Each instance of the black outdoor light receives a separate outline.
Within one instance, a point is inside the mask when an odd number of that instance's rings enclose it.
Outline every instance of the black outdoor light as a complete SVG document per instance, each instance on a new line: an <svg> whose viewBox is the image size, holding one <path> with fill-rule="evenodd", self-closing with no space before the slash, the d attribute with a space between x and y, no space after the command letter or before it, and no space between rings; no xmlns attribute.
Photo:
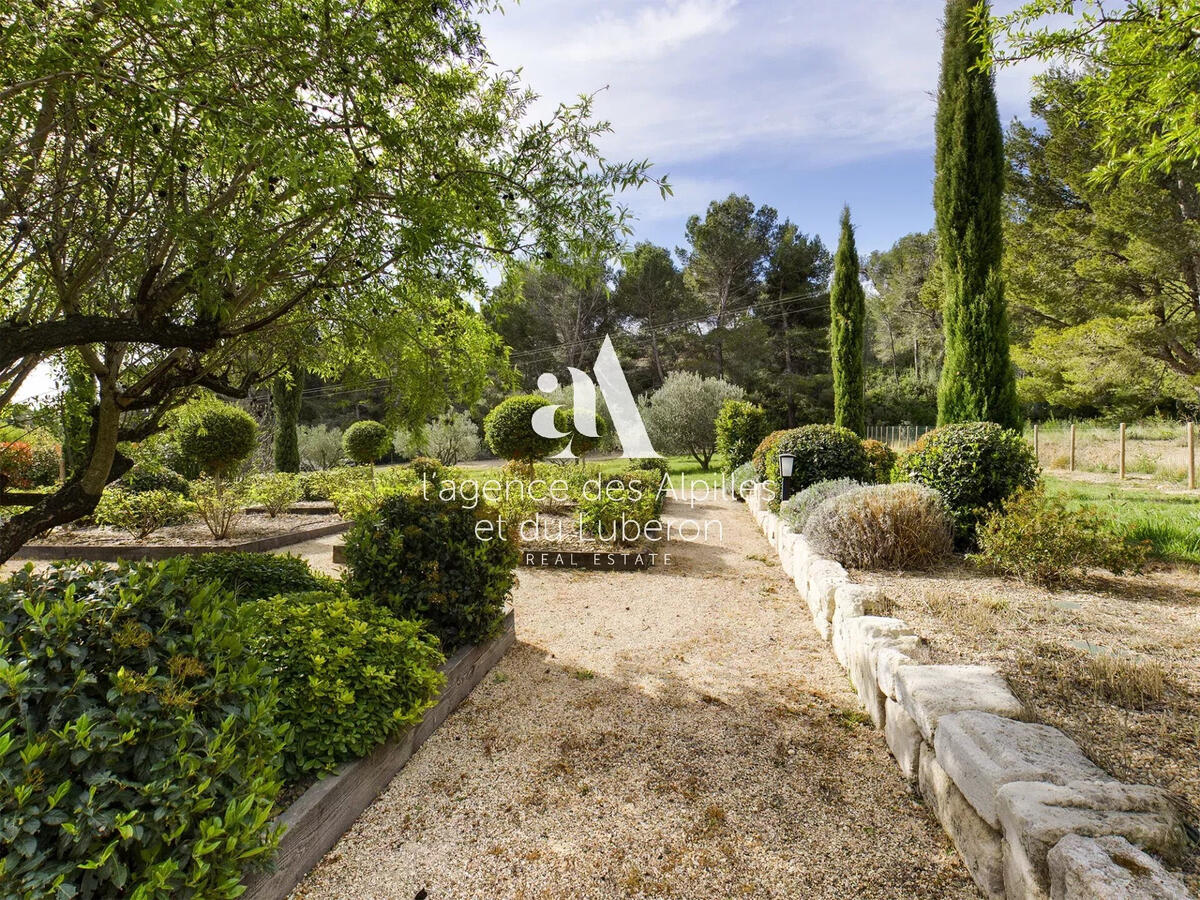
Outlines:
<svg viewBox="0 0 1200 900"><path fill-rule="evenodd" d="M780 501L785 501L791 497L791 481L793 474L796 457L794 453L783 452L779 454L779 473L781 477L781 492Z"/></svg>

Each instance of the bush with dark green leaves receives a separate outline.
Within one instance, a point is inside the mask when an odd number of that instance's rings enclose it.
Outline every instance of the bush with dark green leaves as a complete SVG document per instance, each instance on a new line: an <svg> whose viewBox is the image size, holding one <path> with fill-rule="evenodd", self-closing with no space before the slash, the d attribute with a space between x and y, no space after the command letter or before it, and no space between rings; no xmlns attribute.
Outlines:
<svg viewBox="0 0 1200 900"><path fill-rule="evenodd" d="M634 458L628 459L625 463L626 471L630 472L635 471L647 471L656 472L662 475L670 475L670 464L668 459L661 457Z"/></svg>
<svg viewBox="0 0 1200 900"><path fill-rule="evenodd" d="M270 671L245 651L234 599L215 585L197 585L182 560L151 565L57 564L37 575L28 568L0 584L0 879L5 897L233 898L240 895L243 870L271 857L279 837L270 819L280 790L279 769L284 736L276 718L278 696Z"/></svg>
<svg viewBox="0 0 1200 900"><path fill-rule="evenodd" d="M765 410L760 406L743 400L726 400L715 421L717 452L724 455L726 473L730 472L752 459L755 450L768 432L768 428Z"/></svg>
<svg viewBox="0 0 1200 900"><path fill-rule="evenodd" d="M873 439L868 439L861 442L871 470L871 482L878 484L891 483L894 469L898 456L888 445Z"/></svg>
<svg viewBox="0 0 1200 900"><path fill-rule="evenodd" d="M297 473L281 472L258 475L251 480L249 492L252 500L261 505L271 519L286 512L303 497L303 490Z"/></svg>
<svg viewBox="0 0 1200 900"><path fill-rule="evenodd" d="M276 596L248 603L241 609L241 621L251 650L278 679L280 699L279 714L291 727L284 753L285 771L289 778L333 768L338 763L367 755L384 741L417 722L434 701L445 680L438 667L445 661L436 640L413 621L403 621L371 602L332 592L314 592Z"/></svg>
<svg viewBox="0 0 1200 900"><path fill-rule="evenodd" d="M216 478L223 478L233 474L237 467L247 458L257 445L257 424L250 414L235 406L214 402L184 410L175 429L178 450L187 463Z"/></svg>
<svg viewBox="0 0 1200 900"><path fill-rule="evenodd" d="M448 501L414 492L389 497L375 510L360 517L345 538L346 586L352 595L376 601L401 618L419 619L442 641L447 652L494 637L502 625L505 606L512 592L518 555L515 545L492 531L496 519L486 505L472 507L459 498Z"/></svg>
<svg viewBox="0 0 1200 900"><path fill-rule="evenodd" d="M29 475L30 480L35 487L44 487L56 484L60 477L61 471L61 455L57 448L46 446L33 448L31 464Z"/></svg>
<svg viewBox="0 0 1200 900"><path fill-rule="evenodd" d="M977 422L946 425L925 434L897 463L897 475L901 479L925 485L942 493L955 519L957 540L961 545L971 545L978 522L1019 490L1034 487L1039 481L1039 467L1031 446L1017 433L993 423Z"/></svg>
<svg viewBox="0 0 1200 900"><path fill-rule="evenodd" d="M391 450L391 435L383 425L373 420L362 420L352 424L343 435L343 448L347 457L362 465L372 465Z"/></svg>
<svg viewBox="0 0 1200 900"><path fill-rule="evenodd" d="M795 456L791 486L794 493L820 481L847 478L863 482L870 478L870 466L860 438L851 430L833 425L809 425L784 432L764 453L764 479L769 485L768 497L772 509L778 509L781 486L779 471L779 454L790 451Z"/></svg>
<svg viewBox="0 0 1200 900"><path fill-rule="evenodd" d="M787 432L787 429L775 431L769 434L759 443L751 457L751 462L754 468L756 476L759 482L767 482L767 455L770 451Z"/></svg>
<svg viewBox="0 0 1200 900"><path fill-rule="evenodd" d="M304 559L290 555L246 552L206 553L190 560L190 572L198 581L218 584L222 589L232 593L241 601L261 599L280 594L335 590L337 583L333 578L313 571Z"/></svg>
<svg viewBox="0 0 1200 900"><path fill-rule="evenodd" d="M606 541L622 544L636 544L646 540L647 526L656 520L662 510L663 496L659 490L661 479L657 472L635 470L618 477L601 477L599 485L595 485L578 500L577 513L585 532Z"/></svg>
<svg viewBox="0 0 1200 900"><path fill-rule="evenodd" d="M550 403L547 399L534 395L521 395L506 399L488 413L484 421L484 434L487 445L496 455L504 459L530 463L556 453L565 446L567 438L555 439L542 437L533 430L532 420L534 413ZM563 409L556 411L555 424L560 432L568 431L568 417Z"/></svg>
<svg viewBox="0 0 1200 900"><path fill-rule="evenodd" d="M119 479L116 484L132 492L138 493L146 491L159 490L169 491L185 497L190 495L190 482L182 475L163 465L155 463L137 463Z"/></svg>

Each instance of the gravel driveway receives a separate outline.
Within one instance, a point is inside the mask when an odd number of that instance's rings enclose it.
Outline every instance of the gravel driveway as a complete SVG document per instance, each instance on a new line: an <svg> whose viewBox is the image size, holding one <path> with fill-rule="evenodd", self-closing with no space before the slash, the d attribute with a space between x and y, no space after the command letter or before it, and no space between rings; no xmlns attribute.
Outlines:
<svg viewBox="0 0 1200 900"><path fill-rule="evenodd" d="M979 896L948 840L899 774L879 734L870 727L829 650L814 634L806 610L744 506L720 500L695 506L668 502L667 516L719 521L724 532L705 543L671 543L671 562L648 573L605 573L523 569L515 598L518 643L296 891L306 900L368 898L606 898L615 897L962 898Z"/></svg>

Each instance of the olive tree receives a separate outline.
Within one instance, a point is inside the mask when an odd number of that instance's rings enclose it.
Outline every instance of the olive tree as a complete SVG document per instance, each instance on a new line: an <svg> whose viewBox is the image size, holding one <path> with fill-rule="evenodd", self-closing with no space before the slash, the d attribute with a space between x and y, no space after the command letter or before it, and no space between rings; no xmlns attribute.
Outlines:
<svg viewBox="0 0 1200 900"><path fill-rule="evenodd" d="M708 378L689 372L675 372L668 375L662 387L644 399L641 405L643 419L652 442L660 453L689 454L707 471L717 448L717 434L716 421L727 401L745 399L744 389L718 378Z"/></svg>

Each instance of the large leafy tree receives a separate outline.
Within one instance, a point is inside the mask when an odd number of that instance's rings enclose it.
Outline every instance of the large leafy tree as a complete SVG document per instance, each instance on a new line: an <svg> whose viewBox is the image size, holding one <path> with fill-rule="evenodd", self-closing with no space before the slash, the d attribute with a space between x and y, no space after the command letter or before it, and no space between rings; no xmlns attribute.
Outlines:
<svg viewBox="0 0 1200 900"><path fill-rule="evenodd" d="M865 434L864 371L865 292L861 282L861 269L848 205L842 213L838 248L834 260L834 272L830 295L831 320L830 337L834 394L834 424L861 435Z"/></svg>
<svg viewBox="0 0 1200 900"><path fill-rule="evenodd" d="M945 354L938 395L939 422L992 421L1012 428L1020 422L1014 375L1009 352L1009 332L1001 268L1003 255L1002 212L1004 165L1003 141L992 75L980 68L988 54L987 32L974 23L987 12L987 3L976 0L947 0L936 125L936 177L934 195L938 241L944 281Z"/></svg>
<svg viewBox="0 0 1200 900"><path fill-rule="evenodd" d="M538 122L527 121L533 95L489 63L474 17L480 5L399 0L211 4L188 1L68 4L13 0L3 12L0 54L0 401L8 401L36 365L73 347L98 380L87 460L57 494L4 500L34 504L0 526L0 558L8 558L30 536L90 512L107 482L129 465L119 446L155 432L167 411L200 387L237 397L295 361L328 378L349 369L387 377L406 417L421 421L450 397L480 392L499 344L462 296L483 286L479 263L488 257L591 252L624 221L610 193L646 181L646 164L607 164L593 142L606 125L592 121L587 100Z"/></svg>
<svg viewBox="0 0 1200 900"><path fill-rule="evenodd" d="M908 368L916 379L929 378L939 370L943 343L943 332L940 306L943 282L937 266L936 236L931 232L917 232L902 236L887 251L875 251L868 257L864 268L872 289L867 296L873 355L890 368L894 380L899 381L902 367Z"/></svg>
<svg viewBox="0 0 1200 900"><path fill-rule="evenodd" d="M679 357L684 339L694 335L690 319L697 314L697 305L668 249L643 241L622 257L622 265L613 295L614 311L631 335L648 352L652 386L661 387L671 363Z"/></svg>

